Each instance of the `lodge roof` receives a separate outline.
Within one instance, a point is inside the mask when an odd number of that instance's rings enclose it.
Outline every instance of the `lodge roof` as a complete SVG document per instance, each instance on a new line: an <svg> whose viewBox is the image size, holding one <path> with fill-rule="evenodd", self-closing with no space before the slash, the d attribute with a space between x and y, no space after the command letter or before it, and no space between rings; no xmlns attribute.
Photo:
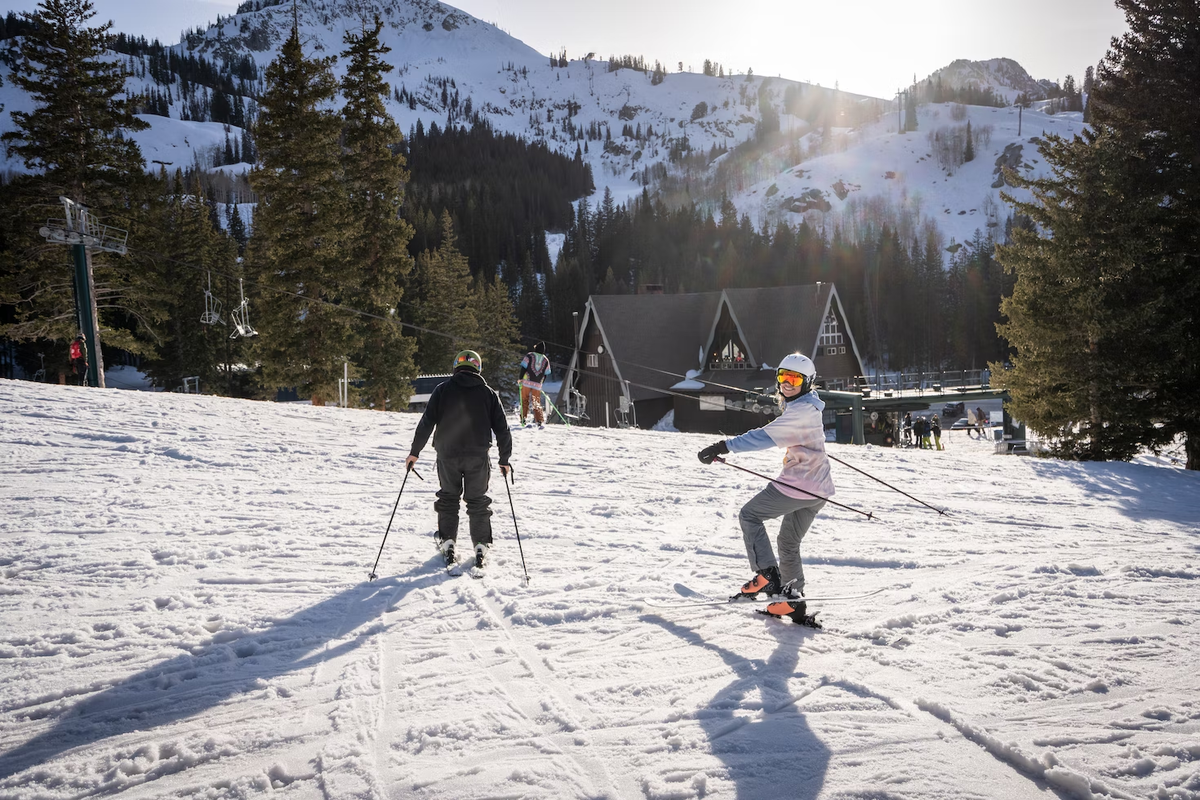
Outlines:
<svg viewBox="0 0 1200 800"><path fill-rule="evenodd" d="M762 385L761 365L775 366L789 353L798 351L813 355L819 340L824 317L832 302L841 307L833 283L668 295L593 295L588 301L588 315L593 316L617 365L621 379L629 381L630 398L635 401L663 396L661 392L682 381L685 370L706 370L706 355L713 345L723 303L727 305L755 369L719 372L716 382L747 387Z"/></svg>
<svg viewBox="0 0 1200 800"><path fill-rule="evenodd" d="M634 401L662 396L660 392L646 388L666 389L681 380L683 370L697 368L703 359L703 348L713 328L721 298L720 292L667 295L593 295L589 301L610 350L618 360L621 379L630 381L630 395Z"/></svg>

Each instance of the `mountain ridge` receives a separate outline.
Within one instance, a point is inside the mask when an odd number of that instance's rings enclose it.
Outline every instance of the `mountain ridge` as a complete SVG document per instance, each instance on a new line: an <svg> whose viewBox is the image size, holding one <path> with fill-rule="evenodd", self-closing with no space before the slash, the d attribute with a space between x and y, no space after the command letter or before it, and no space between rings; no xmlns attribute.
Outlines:
<svg viewBox="0 0 1200 800"><path fill-rule="evenodd" d="M970 217L985 195L997 204L996 173L979 168L926 170L933 148L885 146L894 105L887 101L776 77L640 71L586 58L562 62L553 54L542 54L497 27L438 0L311 0L293 4L247 1L236 12L170 47L179 57L198 56L228 65L239 59L251 59L258 69L258 85L245 81L238 90L251 116L262 73L295 21L307 52L321 56L337 55L343 49L342 36L378 14L383 22L382 43L392 48L388 110L405 132L417 124L464 124L483 117L500 133L513 133L567 155L578 153L591 164L598 193L608 188L619 203L648 188L662 189L673 202L694 202L714 214L724 196L757 224L807 219L820 226L847 225L846 213L858 214L866 198L887 196L901 207L914 205L909 176L920 174L921 196L912 230L920 227L923 206L948 210L937 219L947 238L963 241L970 233L946 215ZM243 136L236 127L184 118L183 83L175 74L165 86L147 73L143 57L131 56L130 93L165 91L172 100L165 115L143 114L151 129L134 134L151 169L196 166L205 171L244 174L249 165L220 163L228 137ZM951 85L1001 88L1005 99L1043 87L1013 60L1002 58L975 63L962 58L931 74ZM948 104L921 107L918 136L930 129L959 127ZM10 111L28 107L5 80L0 129L11 130ZM982 120L1000 147L994 157L1017 143L1018 133ZM936 183L949 181L956 187L952 198L933 197ZM1068 114L1039 121L1041 129L1075 122ZM1032 167L1030 146L1014 163ZM982 119L990 113L972 106L969 117ZM201 87L201 100L210 104L214 92ZM775 140L761 134L773 125L780 130ZM0 167L21 171L9 158ZM344 64L334 63L335 76L343 73Z"/></svg>

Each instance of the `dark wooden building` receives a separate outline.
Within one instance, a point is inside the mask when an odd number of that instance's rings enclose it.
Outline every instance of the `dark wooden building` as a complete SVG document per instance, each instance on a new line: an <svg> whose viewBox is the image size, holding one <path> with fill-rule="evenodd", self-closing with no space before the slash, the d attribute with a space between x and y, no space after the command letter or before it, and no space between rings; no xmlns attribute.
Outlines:
<svg viewBox="0 0 1200 800"><path fill-rule="evenodd" d="M789 353L798 351L811 356L818 369L818 384L827 389L850 389L863 372L862 363L834 285L821 284L674 295L594 295L588 300L581 323L579 338L560 392L558 404L586 425L651 427L672 410L676 429L687 431L735 434L763 425L763 413L772 413L770 405L755 402L750 392L773 389L774 367Z"/></svg>

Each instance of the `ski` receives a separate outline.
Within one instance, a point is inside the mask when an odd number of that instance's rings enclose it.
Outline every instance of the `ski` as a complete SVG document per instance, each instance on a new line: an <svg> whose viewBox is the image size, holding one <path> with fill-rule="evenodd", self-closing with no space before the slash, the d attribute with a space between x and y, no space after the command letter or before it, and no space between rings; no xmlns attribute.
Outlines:
<svg viewBox="0 0 1200 800"><path fill-rule="evenodd" d="M888 587L883 587L873 591L857 594L817 596L795 598L773 595L749 600L733 599L713 599L703 596L691 601L685 600L681 601L663 600L659 598L646 597L641 600L645 605L656 608L679 609L713 606L725 606L729 607L748 606L784 601L803 601L808 603L821 602L835 602L862 599L881 593Z"/></svg>

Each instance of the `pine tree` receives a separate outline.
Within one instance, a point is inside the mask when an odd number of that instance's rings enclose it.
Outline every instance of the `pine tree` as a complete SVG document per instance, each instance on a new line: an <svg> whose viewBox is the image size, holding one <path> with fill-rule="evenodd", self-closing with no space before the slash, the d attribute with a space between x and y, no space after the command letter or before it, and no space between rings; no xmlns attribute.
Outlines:
<svg viewBox="0 0 1200 800"><path fill-rule="evenodd" d="M1053 450L1064 456L1085 459L1129 458L1136 453L1148 430L1141 403L1130 389L1127 338L1129 326L1136 323L1137 311L1118 303L1112 288L1137 267L1138 228L1150 222L1154 213L1145 205L1123 200L1121 193L1133 190L1121 168L1124 157L1105 135L1093 130L1069 140L1050 134L1040 150L1054 171L1050 177L1032 181L1016 178L1014 185L1031 189L1034 199L1020 204L1004 197L1039 226L1041 233L1014 229L1012 242L998 249L997 259L1016 277L1012 295L1001 302L1001 311L1008 321L996 328L1016 351L1009 371L993 366L1012 396L1011 411L1034 430L1053 438Z"/></svg>
<svg viewBox="0 0 1200 800"><path fill-rule="evenodd" d="M90 0L43 0L34 13L22 12L22 17L33 26L33 32L19 40L13 82L29 94L36 108L31 112L13 111L11 116L16 129L0 137L31 171L44 173L48 187L103 214L115 198L119 205L132 176L141 175L144 162L137 144L124 133L146 129L149 125L136 117L124 94L124 66L104 58L110 22L93 28L86 25L95 14Z"/></svg>
<svg viewBox="0 0 1200 800"><path fill-rule="evenodd" d="M262 367L261 380L267 394L280 387L294 387L317 406L337 397L344 361L357 353L357 320L353 314L335 306L361 290L361 275L344 247L351 220L341 164L339 117L327 109L337 87L331 71L332 58L308 59L303 53L295 21L289 37L266 71L266 89L260 101L255 137L261 162L250 172L250 181L259 198L247 259L257 290L251 304L256 307L258 337L255 350Z"/></svg>
<svg viewBox="0 0 1200 800"><path fill-rule="evenodd" d="M1200 151L1200 117L1192 100L1200 91L1200 8L1185 0L1118 0L1131 29L1105 57L1090 101L1092 128L1070 142L1051 136L1043 150L1055 173L1043 181L1018 183L1034 189L1034 202L1015 205L1042 227L1043 235L1015 229L1012 244L1001 249L1003 264L1017 275L1014 294L1002 307L1010 322L999 329L1017 350L1012 371L1005 374L1016 414L1037 430L1055 436L1058 451L1083 458L1128 458L1145 446L1155 447L1184 436L1188 467L1200 470L1200 416L1194 400L1200 385L1200 370L1194 355L1200 345L1200 225L1200 183L1193 155Z"/></svg>
<svg viewBox="0 0 1200 800"><path fill-rule="evenodd" d="M341 86L344 97L344 171L355 226L345 246L353 262L363 273L363 281L354 305L370 314L359 319L361 348L353 364L363 383L364 393L376 410L406 408L416 370L413 360L417 342L403 334L397 309L403 295L403 282L414 264L407 251L414 230L400 215L408 179L404 156L395 151L403 136L384 106L388 88L382 76L394 68L382 59L391 50L378 41L383 25L377 15L371 28L356 36L348 31L344 38L348 48L342 55L349 63Z"/></svg>
<svg viewBox="0 0 1200 800"><path fill-rule="evenodd" d="M128 216L146 202L149 185L139 147L126 133L147 128L124 97L124 64L103 58L110 24L88 27L94 12L89 0L43 0L34 13L21 13L29 28L16 45L12 81L31 96L32 111L11 111L14 128L1 137L10 156L18 157L31 173L17 177L5 187L0 215L7 230L0 243L0 301L12 307L11 323L2 328L3 334L18 340L35 339L70 340L79 332L74 313L71 251L65 246L46 246L37 231L63 196L88 207L92 217L129 230ZM131 260L97 251L92 258L97 307L106 343L138 351L145 350L133 332L154 327L153 295L159 289L133 269ZM142 244L132 235L128 243L131 250Z"/></svg>
<svg viewBox="0 0 1200 800"><path fill-rule="evenodd" d="M171 390L178 388L185 377L198 377L204 393L231 393L228 378L233 357L229 346L242 347L229 339L228 314L232 307L228 276L237 272L235 242L210 224L207 200L197 186L193 193L185 192L182 177L177 174L172 188L164 179L160 185L164 198L148 210L148 222L157 229L155 269L160 272L165 291L163 297L165 317L153 356L143 361L143 369L158 386ZM222 324L201 322L207 308L205 292L211 289L213 297L222 303Z"/></svg>
<svg viewBox="0 0 1200 800"><path fill-rule="evenodd" d="M440 218L441 243L436 250L426 250L417 256L412 290L408 294L415 323L426 330L417 333L417 366L422 374L436 374L450 371L455 353L478 342L480 324L476 317L469 263L457 248L457 239L449 212L443 211Z"/></svg>
<svg viewBox="0 0 1200 800"><path fill-rule="evenodd" d="M518 346L519 338L519 327L511 301L505 288L499 281L492 283L480 277L475 283L472 293L472 303L474 314L479 323L478 345L477 349L483 361L488 383L505 398L511 400L515 399L517 392L516 378L521 354Z"/></svg>
<svg viewBox="0 0 1200 800"><path fill-rule="evenodd" d="M963 157L964 164L973 161L975 157L975 152L973 143L973 139L970 120L968 120L966 128L965 144L964 148Z"/></svg>
<svg viewBox="0 0 1200 800"><path fill-rule="evenodd" d="M1117 152L1113 162L1121 177L1118 211L1129 215L1144 214L1143 224L1129 228L1130 271L1112 286L1112 306L1121 310L1127 325L1118 331L1125 348L1124 380L1138 396L1138 410L1146 423L1144 443L1154 445L1184 438L1188 469L1200 469L1200 358L1200 311L1200 111L1194 99L1200 95L1200 6L1190 0L1118 0L1117 5L1125 12L1129 32L1115 42L1096 76L1091 119L1103 145Z"/></svg>

